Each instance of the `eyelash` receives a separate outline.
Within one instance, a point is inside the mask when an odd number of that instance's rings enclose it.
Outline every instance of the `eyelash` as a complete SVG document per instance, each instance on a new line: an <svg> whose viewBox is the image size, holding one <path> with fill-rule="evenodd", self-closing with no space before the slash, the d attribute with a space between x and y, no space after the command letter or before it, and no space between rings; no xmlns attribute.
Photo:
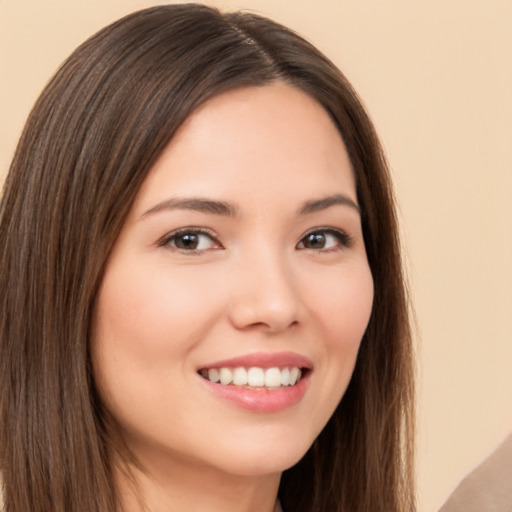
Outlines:
<svg viewBox="0 0 512 512"><path fill-rule="evenodd" d="M204 228L187 227L172 232L166 235L156 243L158 247L168 247L173 250L188 254L200 254L208 250L213 250L222 249L223 247L218 240L214 232ZM343 248L351 246L352 240L350 236L343 231L329 227L319 227L308 231L299 241L296 247L301 250L312 250L318 252L334 252ZM205 249L188 249L177 247L171 243L180 237L185 235L198 236L207 236L218 247ZM336 238L338 242L334 247L323 248L305 247L299 247L306 239L313 235L330 235Z"/></svg>
<svg viewBox="0 0 512 512"><path fill-rule="evenodd" d="M187 235L206 236L211 239L212 242L219 246L214 249L219 249L223 248L213 231L203 228L186 227L172 232L164 236L156 245L160 247L169 247L170 249L189 254L199 254L206 250L211 250L209 249L186 249L177 247L172 245L171 242L175 241L181 236Z"/></svg>
<svg viewBox="0 0 512 512"><path fill-rule="evenodd" d="M351 237L345 232L341 230L328 227L319 227L313 229L309 231L302 237L297 245L304 243L304 239L305 240L312 235L316 235L320 234L325 235L331 235L337 239L338 243L335 247L331 248L321 248L320 249L303 247L306 249L313 250L319 252L333 252L341 249L350 247L352 243Z"/></svg>

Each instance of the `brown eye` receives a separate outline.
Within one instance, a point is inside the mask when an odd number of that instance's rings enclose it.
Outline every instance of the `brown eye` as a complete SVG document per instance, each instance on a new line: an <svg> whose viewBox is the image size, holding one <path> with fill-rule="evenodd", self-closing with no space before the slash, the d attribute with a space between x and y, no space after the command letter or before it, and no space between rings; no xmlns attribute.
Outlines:
<svg viewBox="0 0 512 512"><path fill-rule="evenodd" d="M303 238L302 241L304 248L317 249L324 249L326 242L326 237L325 233L317 232L319 233L312 233Z"/></svg>
<svg viewBox="0 0 512 512"><path fill-rule="evenodd" d="M200 242L200 238L198 234L189 233L191 234L185 234L175 237L174 242L174 246L180 249L187 250L196 250Z"/></svg>
<svg viewBox="0 0 512 512"><path fill-rule="evenodd" d="M318 229L318 230L307 233L300 241L297 246L298 249L327 250L332 250L338 248L344 247L349 245L349 237L341 231L330 229Z"/></svg>
<svg viewBox="0 0 512 512"><path fill-rule="evenodd" d="M216 241L214 237L208 233L200 230L187 229L172 233L165 237L160 244L161 245L184 252L198 252L221 248L220 244Z"/></svg>

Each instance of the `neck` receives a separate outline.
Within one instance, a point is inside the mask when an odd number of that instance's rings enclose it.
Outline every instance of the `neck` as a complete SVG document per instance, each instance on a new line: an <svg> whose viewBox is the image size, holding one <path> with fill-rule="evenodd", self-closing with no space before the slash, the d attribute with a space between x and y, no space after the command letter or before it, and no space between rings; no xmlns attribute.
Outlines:
<svg viewBox="0 0 512 512"><path fill-rule="evenodd" d="M118 479L122 498L123 512L166 512L185 509L189 512L226 512L277 512L276 501L280 478L280 474L249 476L232 475L211 467L202 466L186 461L174 461L171 467L153 467L149 470L131 466L129 470L131 478L127 477L125 472Z"/></svg>

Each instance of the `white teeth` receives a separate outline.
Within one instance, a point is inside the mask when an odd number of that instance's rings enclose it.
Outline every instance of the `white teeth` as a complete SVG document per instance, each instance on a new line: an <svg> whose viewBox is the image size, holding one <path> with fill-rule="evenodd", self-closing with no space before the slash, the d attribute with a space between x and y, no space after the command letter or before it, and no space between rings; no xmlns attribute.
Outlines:
<svg viewBox="0 0 512 512"><path fill-rule="evenodd" d="M231 383L233 379L233 375L231 370L227 368L221 368L220 371L220 383L223 385L227 385Z"/></svg>
<svg viewBox="0 0 512 512"><path fill-rule="evenodd" d="M248 381L248 377L246 369L242 367L239 367L234 370L233 375L233 384L236 385L240 386L247 385Z"/></svg>
<svg viewBox="0 0 512 512"><path fill-rule="evenodd" d="M293 367L290 371L290 385L292 385L296 384L300 376L300 369L296 367Z"/></svg>
<svg viewBox="0 0 512 512"><path fill-rule="evenodd" d="M277 368L270 368L265 371L265 386L268 387L277 387L281 385L281 371Z"/></svg>
<svg viewBox="0 0 512 512"><path fill-rule="evenodd" d="M210 381L215 383L220 381L220 373L218 369L214 368L207 370L207 374L208 378Z"/></svg>
<svg viewBox="0 0 512 512"><path fill-rule="evenodd" d="M256 367L251 367L247 373L247 380L249 385L253 387L263 387L265 384L265 380L264 369Z"/></svg>
<svg viewBox="0 0 512 512"><path fill-rule="evenodd" d="M264 387L272 389L281 387L292 386L299 382L301 377L301 370L297 367L286 367L282 368L274 367L266 369L258 367L251 367L247 369L243 367L230 368L226 367L218 368L204 369L199 372L203 377L214 383L219 383L223 385L228 385L258 387Z"/></svg>
<svg viewBox="0 0 512 512"><path fill-rule="evenodd" d="M281 385L286 386L290 385L290 372L289 368L283 368L281 372Z"/></svg>

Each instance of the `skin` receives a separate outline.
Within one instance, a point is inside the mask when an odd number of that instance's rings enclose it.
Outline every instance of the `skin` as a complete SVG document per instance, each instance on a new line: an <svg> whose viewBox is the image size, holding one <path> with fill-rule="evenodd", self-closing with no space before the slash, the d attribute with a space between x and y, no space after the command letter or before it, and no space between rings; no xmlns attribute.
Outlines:
<svg viewBox="0 0 512 512"><path fill-rule="evenodd" d="M372 307L373 283L365 252L352 169L344 144L329 116L313 99L288 85L281 83L235 90L209 99L186 121L159 158L143 184L108 261L97 300L91 349L95 378L104 404L117 423L122 437L140 463L133 473L151 512L168 510L261 512L273 510L281 472L299 461L328 421L348 385ZM297 404L273 413L253 412L215 396L197 371L211 362L254 353L293 352L307 357L314 363L305 394ZM173 206L167 201L185 198L204 198L229 204L233 215ZM209 230L207 235L200 235L197 250L184 249L173 231L191 227ZM346 199L332 204L317 203L315 211L300 212L306 203L337 195ZM120 478L128 512L139 510L130 487ZM313 230L324 241L313 247L304 236Z"/></svg>

